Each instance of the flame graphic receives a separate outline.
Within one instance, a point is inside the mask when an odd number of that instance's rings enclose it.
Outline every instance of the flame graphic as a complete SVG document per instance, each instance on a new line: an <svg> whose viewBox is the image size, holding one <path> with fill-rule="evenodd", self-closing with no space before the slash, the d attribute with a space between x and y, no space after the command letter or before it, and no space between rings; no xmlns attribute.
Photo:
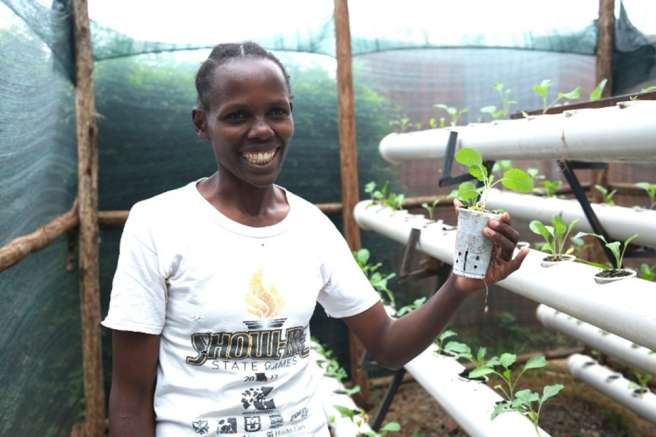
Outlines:
<svg viewBox="0 0 656 437"><path fill-rule="evenodd" d="M262 275L262 269L258 269L253 275L250 280L250 289L245 298L248 312L261 319L268 319L277 315L282 309L284 302L282 298L273 285L268 289L263 286Z"/></svg>

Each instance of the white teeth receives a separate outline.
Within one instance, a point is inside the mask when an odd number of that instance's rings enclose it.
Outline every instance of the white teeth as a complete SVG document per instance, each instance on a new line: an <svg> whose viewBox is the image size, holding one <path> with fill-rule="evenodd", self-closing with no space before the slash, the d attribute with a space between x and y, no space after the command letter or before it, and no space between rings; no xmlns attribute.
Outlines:
<svg viewBox="0 0 656 437"><path fill-rule="evenodd" d="M243 155L249 163L253 164L262 165L268 164L273 158L277 150L275 150L268 152L244 153Z"/></svg>

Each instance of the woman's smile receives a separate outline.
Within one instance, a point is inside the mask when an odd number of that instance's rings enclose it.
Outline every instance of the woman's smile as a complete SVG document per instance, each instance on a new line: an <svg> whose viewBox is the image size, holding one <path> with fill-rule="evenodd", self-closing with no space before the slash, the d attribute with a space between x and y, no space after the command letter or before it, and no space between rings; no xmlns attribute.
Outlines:
<svg viewBox="0 0 656 437"><path fill-rule="evenodd" d="M250 152L243 152L241 155L243 159L247 161L248 164L258 167L265 167L273 162L275 157L276 157L280 148L276 148L268 151Z"/></svg>

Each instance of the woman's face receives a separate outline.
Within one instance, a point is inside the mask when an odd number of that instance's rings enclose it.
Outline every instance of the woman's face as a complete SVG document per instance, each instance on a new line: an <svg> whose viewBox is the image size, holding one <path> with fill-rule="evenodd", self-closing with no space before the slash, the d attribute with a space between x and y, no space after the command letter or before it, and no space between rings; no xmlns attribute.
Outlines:
<svg viewBox="0 0 656 437"><path fill-rule="evenodd" d="M208 110L194 110L193 119L199 136L211 142L222 177L232 177L256 187L263 188L271 185L280 173L287 150L288 142L293 134L294 126L289 92L281 69L271 60L260 58L236 58L218 66L213 72L212 86L208 101Z"/></svg>

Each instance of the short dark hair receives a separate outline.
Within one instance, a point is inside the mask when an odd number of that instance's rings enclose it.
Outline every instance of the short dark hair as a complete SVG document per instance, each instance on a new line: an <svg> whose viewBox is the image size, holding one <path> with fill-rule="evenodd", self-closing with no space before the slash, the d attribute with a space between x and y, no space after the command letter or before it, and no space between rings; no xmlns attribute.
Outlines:
<svg viewBox="0 0 656 437"><path fill-rule="evenodd" d="M291 90L289 76L284 66L277 57L256 43L249 41L241 43L226 43L215 46L206 60L201 65L195 77L195 82L198 98L198 103L205 109L209 109L209 95L212 85L212 75L215 69L222 64L232 59L249 57L267 59L273 61L282 71L288 91L291 97Z"/></svg>

